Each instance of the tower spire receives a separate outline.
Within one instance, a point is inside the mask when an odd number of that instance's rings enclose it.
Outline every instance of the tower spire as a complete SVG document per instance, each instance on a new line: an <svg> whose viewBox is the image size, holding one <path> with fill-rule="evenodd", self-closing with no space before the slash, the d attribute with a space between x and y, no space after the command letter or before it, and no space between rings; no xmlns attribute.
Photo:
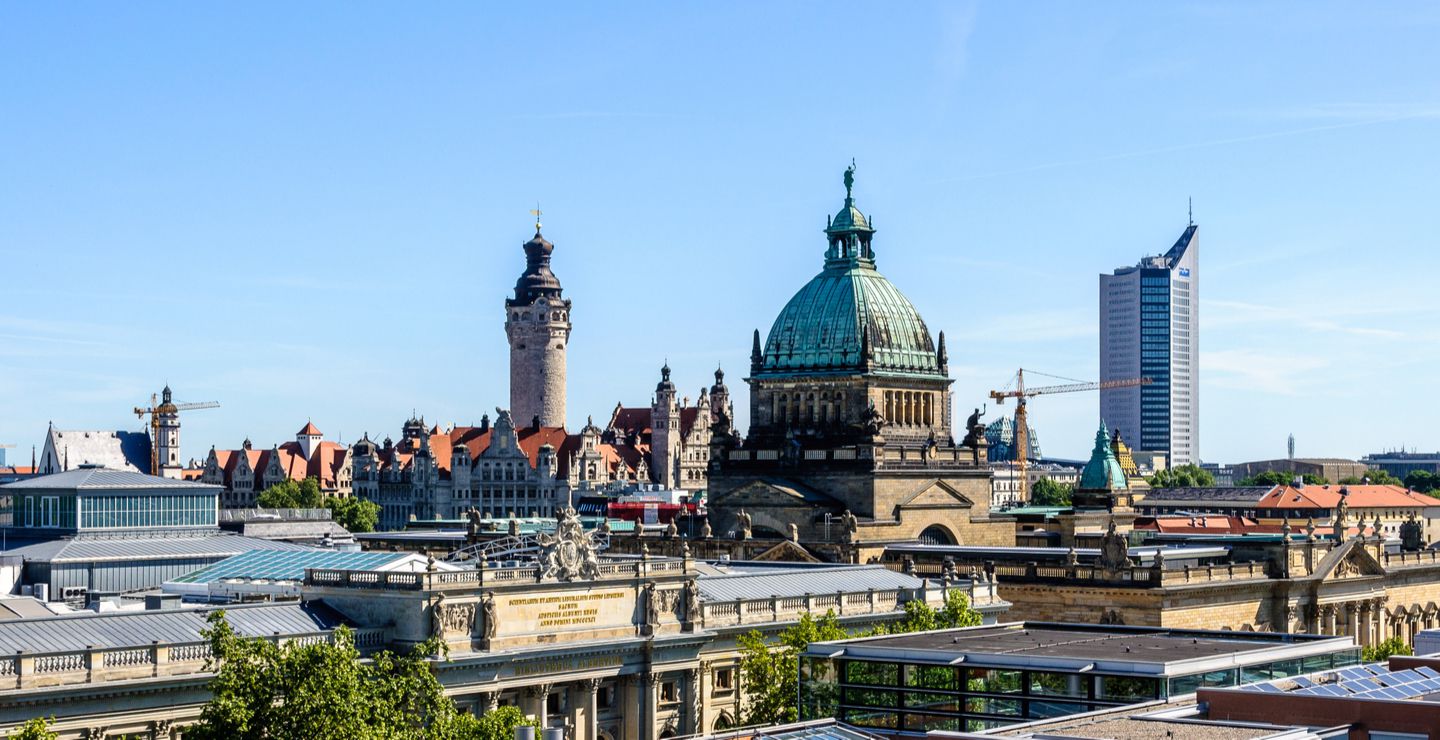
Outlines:
<svg viewBox="0 0 1440 740"><path fill-rule="evenodd" d="M542 226L541 219L543 213L540 208L540 204L537 200L536 208L529 212L535 217L535 228L537 236L541 231Z"/></svg>
<svg viewBox="0 0 1440 740"><path fill-rule="evenodd" d="M1187 197L1188 225L1192 226L1194 225L1193 216L1193 197Z"/></svg>

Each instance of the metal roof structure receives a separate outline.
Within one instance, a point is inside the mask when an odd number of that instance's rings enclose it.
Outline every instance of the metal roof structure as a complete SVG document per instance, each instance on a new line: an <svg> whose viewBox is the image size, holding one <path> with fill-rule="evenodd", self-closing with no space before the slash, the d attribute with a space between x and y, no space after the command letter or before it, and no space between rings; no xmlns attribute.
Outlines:
<svg viewBox="0 0 1440 740"><path fill-rule="evenodd" d="M417 559L423 563L424 558L414 553L396 552L345 552L329 550L297 549L293 550L257 550L235 556L175 579L171 583L203 584L229 578L299 581L303 579L305 569L312 568L376 571L387 570L401 561Z"/></svg>
<svg viewBox="0 0 1440 740"><path fill-rule="evenodd" d="M221 486L149 475L131 470L118 470L112 468L85 466L62 472L23 480L3 486L4 491L43 490L107 490L111 489L144 490L164 489L168 491L215 492L221 490Z"/></svg>
<svg viewBox="0 0 1440 740"><path fill-rule="evenodd" d="M856 566L819 566L788 569L762 569L758 572L732 571L722 575L701 575L695 579L703 600L717 602L751 599L767 599L773 596L786 597L803 596L807 594L833 594L837 592L853 592L869 590L917 589L923 585L923 579L892 571L879 564Z"/></svg>
<svg viewBox="0 0 1440 740"><path fill-rule="evenodd" d="M879 740L883 737L832 719L824 719L760 727L755 727L715 732L699 736L705 740Z"/></svg>
<svg viewBox="0 0 1440 740"><path fill-rule="evenodd" d="M1203 487L1152 489L1143 502L1146 506L1157 505L1162 502L1191 503L1208 503L1212 504L1231 503L1255 505L1276 486L1245 486L1243 487Z"/></svg>
<svg viewBox="0 0 1440 740"><path fill-rule="evenodd" d="M1329 654L1356 647L1353 638L1292 634L1236 632L1057 623L1025 622L853 639L811 644L805 654L866 660L899 660L905 662L953 665L957 664L1061 670L1075 668L1133 675L1167 676L1188 674L1198 670L1214 670L1277 660Z"/></svg>
<svg viewBox="0 0 1440 740"><path fill-rule="evenodd" d="M201 630L208 626L207 618L212 609L176 609L125 612L85 613L4 621L0 621L0 651L12 654L23 651L28 653L79 651L91 646L100 648L147 647L158 641L164 643L198 642L204 640ZM332 630L346 621L339 613L321 603L290 603L232 606L226 608L226 618L238 634L252 637L312 633Z"/></svg>
<svg viewBox="0 0 1440 740"><path fill-rule="evenodd" d="M938 351L929 331L919 313L898 288L876 270L870 240L873 230L852 199L853 170L847 172L847 195L844 205L827 229L830 244L823 270L792 296L771 327L756 374L769 376L821 372L872 372L929 377L946 377Z"/></svg>
<svg viewBox="0 0 1440 740"><path fill-rule="evenodd" d="M67 562L139 561L177 558L228 557L256 550L316 550L306 546L281 541L260 539L225 533L216 532L200 536L174 537L114 537L76 537L27 542L19 545L12 537L9 548L3 554L23 557L27 561L35 561L56 563Z"/></svg>

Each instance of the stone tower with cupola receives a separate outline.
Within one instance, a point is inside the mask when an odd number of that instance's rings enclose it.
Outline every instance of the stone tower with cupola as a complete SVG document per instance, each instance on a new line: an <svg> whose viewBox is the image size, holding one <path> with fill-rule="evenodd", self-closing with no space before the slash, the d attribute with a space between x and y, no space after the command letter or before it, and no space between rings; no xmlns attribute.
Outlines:
<svg viewBox="0 0 1440 740"><path fill-rule="evenodd" d="M179 438L180 424L177 407L172 400L172 391L168 385L162 390L162 402L155 410L159 438L154 441L159 474L164 477L177 479L181 478L182 465L180 459Z"/></svg>
<svg viewBox="0 0 1440 740"><path fill-rule="evenodd" d="M651 452L654 480L663 486L672 488L679 486L676 475L679 452L683 435L681 413L676 387L670 378L671 370L667 361L661 371L661 380L656 386L651 415L652 433Z"/></svg>
<svg viewBox="0 0 1440 740"><path fill-rule="evenodd" d="M566 408L566 351L571 329L570 316L571 302L563 298L561 284L549 267L554 245L543 237L537 219L535 236L523 245L527 265L515 286L514 297L506 300L506 332L510 347L510 412L517 425L528 426L538 421L540 426L556 427L565 426Z"/></svg>

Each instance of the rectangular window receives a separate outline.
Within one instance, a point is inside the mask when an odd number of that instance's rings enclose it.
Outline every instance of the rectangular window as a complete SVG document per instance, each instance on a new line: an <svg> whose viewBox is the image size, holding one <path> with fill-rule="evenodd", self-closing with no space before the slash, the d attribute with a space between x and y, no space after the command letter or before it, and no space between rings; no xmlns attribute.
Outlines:
<svg viewBox="0 0 1440 740"><path fill-rule="evenodd" d="M845 665L845 683L881 686L899 686L899 665L892 663L882 663L863 661L847 661Z"/></svg>

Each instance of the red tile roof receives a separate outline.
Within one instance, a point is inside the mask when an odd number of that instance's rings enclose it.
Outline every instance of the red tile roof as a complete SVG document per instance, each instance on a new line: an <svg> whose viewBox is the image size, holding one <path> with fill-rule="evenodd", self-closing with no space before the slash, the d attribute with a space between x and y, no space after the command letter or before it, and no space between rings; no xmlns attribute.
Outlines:
<svg viewBox="0 0 1440 740"><path fill-rule="evenodd" d="M1257 502L1257 509L1333 509L1339 502L1341 489L1348 489L1347 505L1353 509L1390 508L1440 507L1440 499L1411 491L1402 486L1370 484L1344 485L1312 485L1299 487L1283 486L1274 488Z"/></svg>
<svg viewBox="0 0 1440 740"><path fill-rule="evenodd" d="M297 436L321 436L322 434L312 422L307 421L307 425L297 433Z"/></svg>

